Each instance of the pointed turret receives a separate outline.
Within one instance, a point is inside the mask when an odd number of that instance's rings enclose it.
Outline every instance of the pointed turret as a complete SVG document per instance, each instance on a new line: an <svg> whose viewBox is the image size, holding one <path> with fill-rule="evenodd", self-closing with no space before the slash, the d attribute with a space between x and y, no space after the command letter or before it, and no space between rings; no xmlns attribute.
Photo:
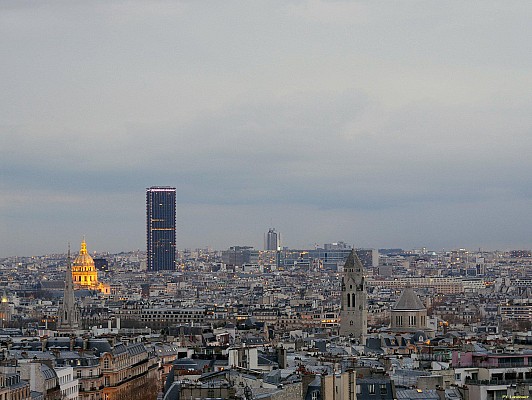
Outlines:
<svg viewBox="0 0 532 400"><path fill-rule="evenodd" d="M353 249L348 256L344 266L344 275L342 278L342 285L341 289L342 293L340 317L340 335L345 336L350 336L359 340L359 343L364 344L367 334L367 296L363 265L360 260L354 249Z"/></svg>
<svg viewBox="0 0 532 400"><path fill-rule="evenodd" d="M414 291L411 285L407 285L401 295L399 299L393 307L392 310L404 310L402 311L411 310L415 311L422 310L426 310L425 305L421 301L418 296Z"/></svg>
<svg viewBox="0 0 532 400"><path fill-rule="evenodd" d="M74 287L72 277L72 268L70 252L70 245L68 246L67 267L65 275L65 285L63 302L59 312L58 325L57 331L67 332L71 332L79 329L79 322L80 316L79 311L76 306L74 294Z"/></svg>

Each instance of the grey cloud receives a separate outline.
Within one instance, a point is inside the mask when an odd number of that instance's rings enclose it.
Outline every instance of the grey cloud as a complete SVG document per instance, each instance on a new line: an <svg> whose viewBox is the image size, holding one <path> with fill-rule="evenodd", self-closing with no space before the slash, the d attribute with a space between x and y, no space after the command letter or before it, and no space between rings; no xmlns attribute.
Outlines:
<svg viewBox="0 0 532 400"><path fill-rule="evenodd" d="M262 237L262 229L273 222L295 246L330 240L351 240L366 245L438 245L522 245L527 234L530 176L532 82L530 42L530 5L522 3L511 8L494 3L457 5L318 1L270 2L157 2L63 2L41 3L3 1L0 26L2 52L0 114L0 213L2 225L0 253L31 252L30 247L19 247L26 238L44 252L65 236L91 234L98 249L143 248L144 187L165 183L178 187L180 245L194 247L209 243L221 247ZM75 232L80 225L87 232Z"/></svg>

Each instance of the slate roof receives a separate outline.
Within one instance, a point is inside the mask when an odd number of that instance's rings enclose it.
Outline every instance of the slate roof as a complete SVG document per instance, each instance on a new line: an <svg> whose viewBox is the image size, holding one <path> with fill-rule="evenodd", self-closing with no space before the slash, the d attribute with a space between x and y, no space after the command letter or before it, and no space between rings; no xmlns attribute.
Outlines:
<svg viewBox="0 0 532 400"><path fill-rule="evenodd" d="M112 351L113 355L118 356L116 355L122 354L128 351L128 350L125 344L121 343L117 343L114 347Z"/></svg>
<svg viewBox="0 0 532 400"><path fill-rule="evenodd" d="M422 310L426 308L421 301L417 295L409 285L404 290L399 299L392 309L393 310Z"/></svg>
<svg viewBox="0 0 532 400"><path fill-rule="evenodd" d="M44 394L42 392L32 391L31 390L30 395L31 399L34 400L39 400L44 399Z"/></svg>
<svg viewBox="0 0 532 400"><path fill-rule="evenodd" d="M316 375L315 379L311 382L310 383L307 388L307 392L303 394L305 400L312 400L313 396L312 395L313 392L319 392L321 389L321 379L319 375Z"/></svg>
<svg viewBox="0 0 532 400"><path fill-rule="evenodd" d="M409 389L397 389L396 394L398 400L419 400L440 400L436 390L431 390Z"/></svg>
<svg viewBox="0 0 532 400"><path fill-rule="evenodd" d="M183 369L196 370L198 369L198 365L196 361L192 359L188 358L180 358L182 359L177 359L172 363L179 369Z"/></svg>
<svg viewBox="0 0 532 400"><path fill-rule="evenodd" d="M176 355L178 351L176 347L167 344L157 343L154 347L156 352L158 356L167 356Z"/></svg>
<svg viewBox="0 0 532 400"><path fill-rule="evenodd" d="M90 339L88 345L88 349L93 350L95 350L95 354L97 355L101 355L106 352L111 353L113 349L111 345L107 340L103 339Z"/></svg>
<svg viewBox="0 0 532 400"><path fill-rule="evenodd" d="M140 343L135 343L137 344L134 344L127 346L127 350L131 356L137 355L147 351L144 345Z"/></svg>
<svg viewBox="0 0 532 400"><path fill-rule="evenodd" d="M179 399L180 392L181 386L180 382L173 382L169 387L163 399L164 400L175 400Z"/></svg>
<svg viewBox="0 0 532 400"><path fill-rule="evenodd" d="M41 364L40 367L41 372L45 380L57 378L57 376L56 372L45 364Z"/></svg>
<svg viewBox="0 0 532 400"><path fill-rule="evenodd" d="M458 389L459 388L448 388L446 389L445 390L445 395L446 399L455 400L462 400L462 397Z"/></svg>
<svg viewBox="0 0 532 400"><path fill-rule="evenodd" d="M274 365L278 365L278 363L265 357L264 356L259 354L258 357L258 365L265 366Z"/></svg>

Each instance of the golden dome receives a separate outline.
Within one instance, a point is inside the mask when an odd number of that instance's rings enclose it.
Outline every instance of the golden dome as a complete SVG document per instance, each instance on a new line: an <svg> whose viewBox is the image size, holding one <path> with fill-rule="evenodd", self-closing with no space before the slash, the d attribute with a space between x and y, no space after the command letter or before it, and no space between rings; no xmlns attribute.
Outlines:
<svg viewBox="0 0 532 400"><path fill-rule="evenodd" d="M81 248L79 254L75 259L73 263L73 267L90 267L94 268L94 261L92 257L88 254L87 248L85 240L84 239L81 243Z"/></svg>
<svg viewBox="0 0 532 400"><path fill-rule="evenodd" d="M82 240L81 247L79 254L75 259L72 265L72 273L73 283L78 287L90 289L97 289L99 284L98 281L98 275L93 258L88 253L85 240Z"/></svg>

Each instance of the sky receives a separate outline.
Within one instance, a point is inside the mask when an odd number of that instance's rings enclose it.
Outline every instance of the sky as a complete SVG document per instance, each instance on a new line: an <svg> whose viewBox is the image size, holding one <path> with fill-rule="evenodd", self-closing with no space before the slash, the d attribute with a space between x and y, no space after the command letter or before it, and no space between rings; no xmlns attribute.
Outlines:
<svg viewBox="0 0 532 400"><path fill-rule="evenodd" d="M159 184L177 187L177 248L227 248L234 245L263 246L263 234L272 226L282 233L284 247L311 248L316 244L344 241L359 247L507 249L532 247L532 3L495 1L336 1L332 0L204 1L50 1L4 0L0 2L0 257L64 252L69 241L76 247L85 235L89 251L112 252L146 249L145 188Z"/></svg>

